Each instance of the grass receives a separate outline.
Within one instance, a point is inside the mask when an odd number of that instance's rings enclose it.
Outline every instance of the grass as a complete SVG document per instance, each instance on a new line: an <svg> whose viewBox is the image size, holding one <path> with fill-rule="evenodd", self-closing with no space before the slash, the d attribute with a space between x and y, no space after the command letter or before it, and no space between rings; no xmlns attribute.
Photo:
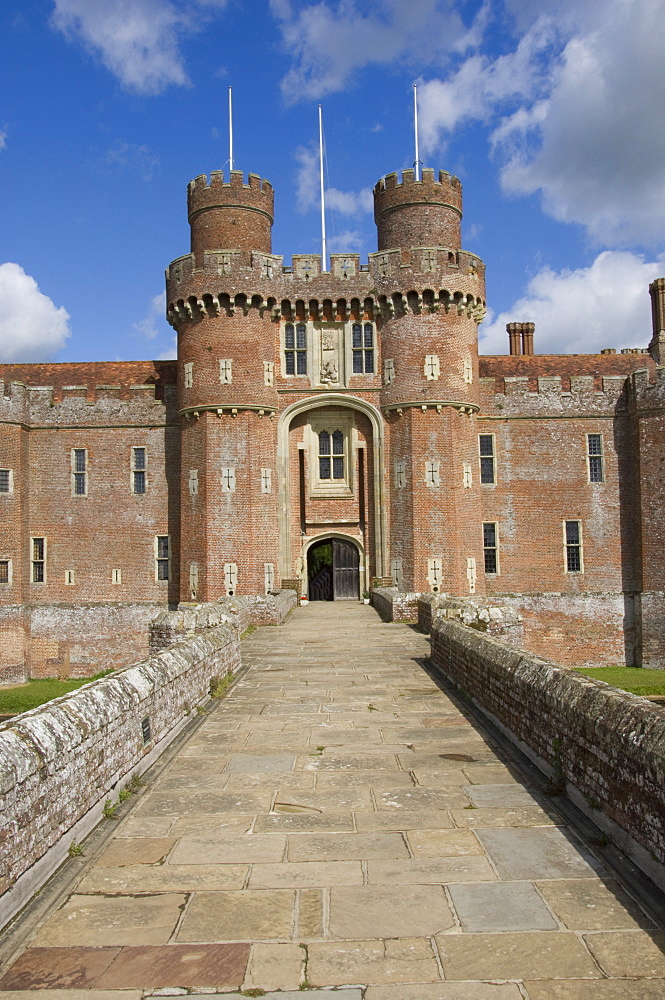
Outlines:
<svg viewBox="0 0 665 1000"><path fill-rule="evenodd" d="M29 681L24 685L6 689L0 689L0 715L17 714L28 711L56 698L75 690L92 680L98 679L112 672L107 670L90 677L64 680L53 678Z"/></svg>
<svg viewBox="0 0 665 1000"><path fill-rule="evenodd" d="M665 671L642 668L618 667L581 668L576 671L590 677L601 680L620 689L642 696L665 695Z"/></svg>

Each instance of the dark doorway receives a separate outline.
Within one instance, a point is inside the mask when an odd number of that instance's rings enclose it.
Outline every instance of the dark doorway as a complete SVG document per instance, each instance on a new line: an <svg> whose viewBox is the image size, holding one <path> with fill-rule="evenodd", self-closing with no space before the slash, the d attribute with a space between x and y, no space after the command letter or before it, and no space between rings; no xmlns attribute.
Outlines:
<svg viewBox="0 0 665 1000"><path fill-rule="evenodd" d="M311 601L359 600L359 550L354 543L335 538L322 540L309 549L307 560L308 578L308 596Z"/></svg>

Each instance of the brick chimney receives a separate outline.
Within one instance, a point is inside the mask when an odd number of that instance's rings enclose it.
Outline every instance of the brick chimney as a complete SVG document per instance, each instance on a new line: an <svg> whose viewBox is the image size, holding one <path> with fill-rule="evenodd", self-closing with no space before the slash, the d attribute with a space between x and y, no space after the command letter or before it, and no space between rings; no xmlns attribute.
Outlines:
<svg viewBox="0 0 665 1000"><path fill-rule="evenodd" d="M509 336L509 351L510 355L534 355L534 340L535 324L531 322L512 322L507 324L506 328Z"/></svg>

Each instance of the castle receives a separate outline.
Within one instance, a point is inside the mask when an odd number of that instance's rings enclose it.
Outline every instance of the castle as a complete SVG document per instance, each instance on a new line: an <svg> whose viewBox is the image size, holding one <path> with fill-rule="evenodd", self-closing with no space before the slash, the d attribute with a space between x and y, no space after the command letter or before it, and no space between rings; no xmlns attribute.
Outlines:
<svg viewBox="0 0 665 1000"><path fill-rule="evenodd" d="M356 254L333 254L325 272L320 255L294 255L290 266L272 251L273 189L257 175L218 171L191 181L187 194L192 248L167 269L167 316L178 335L178 361L0 365L0 623L3 632L0 679L88 672L144 655L148 622L162 607L297 587L312 600L355 600L374 586L486 599L515 607L524 619L527 647L563 662L625 662L665 668L665 563L662 556L665 383L665 278L652 283L653 335L648 349L589 355L536 355L533 323L510 323L508 355L478 357L478 326L485 314L485 264L461 248L462 191L457 177L425 169L418 181L411 170L385 176L373 189L378 248L365 265Z"/></svg>

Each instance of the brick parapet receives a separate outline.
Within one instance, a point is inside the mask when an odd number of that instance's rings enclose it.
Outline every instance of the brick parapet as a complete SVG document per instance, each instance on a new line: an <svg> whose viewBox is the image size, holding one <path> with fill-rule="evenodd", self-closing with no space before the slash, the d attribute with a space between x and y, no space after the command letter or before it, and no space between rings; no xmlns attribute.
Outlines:
<svg viewBox="0 0 665 1000"><path fill-rule="evenodd" d="M308 310L313 302L317 318L349 318L350 314L365 313L365 300L370 299L373 313L389 316L414 311L471 312L479 323L485 312L484 264L478 257L463 251L426 245L408 249L370 254L367 267L355 263L346 271L333 259L333 271L321 273L321 258L316 255L298 255L290 267L285 267L281 256L254 251L249 259L238 251L220 250L203 252L202 267L192 253L178 258L166 270L167 296L167 319L174 325L181 320L248 309L267 310L277 319L284 314L286 303L294 313L298 302L305 303Z"/></svg>
<svg viewBox="0 0 665 1000"><path fill-rule="evenodd" d="M422 594L418 593L407 593L401 592L395 587L380 587L373 590L371 599L373 607L384 621L410 623L418 621L418 601Z"/></svg>
<svg viewBox="0 0 665 1000"><path fill-rule="evenodd" d="M437 618L432 629L432 661L436 670L455 685L510 736L557 784L561 784L574 802L649 874L665 884L662 866L665 861L665 710L639 697L555 665L550 661L511 649L505 643L444 618Z"/></svg>

